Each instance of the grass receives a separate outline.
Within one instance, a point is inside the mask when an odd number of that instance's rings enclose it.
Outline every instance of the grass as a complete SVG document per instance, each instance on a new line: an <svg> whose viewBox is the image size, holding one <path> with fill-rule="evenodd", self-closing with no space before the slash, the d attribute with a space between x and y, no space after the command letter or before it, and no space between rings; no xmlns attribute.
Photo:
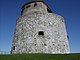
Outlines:
<svg viewBox="0 0 80 60"><path fill-rule="evenodd" d="M78 53L79 54L75 53L77 54L16 54L4 55L0 55L0 60L80 60L80 54Z"/></svg>

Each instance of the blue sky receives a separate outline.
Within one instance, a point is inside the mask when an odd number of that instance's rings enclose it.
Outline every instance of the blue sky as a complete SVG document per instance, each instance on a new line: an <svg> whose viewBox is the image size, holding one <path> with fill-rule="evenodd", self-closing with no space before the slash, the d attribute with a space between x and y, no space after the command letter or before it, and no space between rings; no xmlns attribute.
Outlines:
<svg viewBox="0 0 80 60"><path fill-rule="evenodd" d="M51 8L53 12L63 16L65 19L67 31L69 37L69 41L71 53L80 53L80 0L45 0L45 3ZM24 3L28 2L30 0L0 0L0 50L5 51L9 51L11 50L12 42L14 34L16 23L16 21L20 15L21 10L21 6L25 4Z"/></svg>

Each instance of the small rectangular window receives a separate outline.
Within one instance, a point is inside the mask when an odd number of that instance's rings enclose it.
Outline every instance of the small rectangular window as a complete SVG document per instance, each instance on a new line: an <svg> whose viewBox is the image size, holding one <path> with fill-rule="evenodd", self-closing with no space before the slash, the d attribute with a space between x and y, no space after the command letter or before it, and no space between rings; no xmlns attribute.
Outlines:
<svg viewBox="0 0 80 60"><path fill-rule="evenodd" d="M44 32L43 31L39 31L38 34L39 35L44 35Z"/></svg>
<svg viewBox="0 0 80 60"><path fill-rule="evenodd" d="M13 50L15 50L15 46L13 46Z"/></svg>
<svg viewBox="0 0 80 60"><path fill-rule="evenodd" d="M69 38L69 36L67 35L68 40Z"/></svg>

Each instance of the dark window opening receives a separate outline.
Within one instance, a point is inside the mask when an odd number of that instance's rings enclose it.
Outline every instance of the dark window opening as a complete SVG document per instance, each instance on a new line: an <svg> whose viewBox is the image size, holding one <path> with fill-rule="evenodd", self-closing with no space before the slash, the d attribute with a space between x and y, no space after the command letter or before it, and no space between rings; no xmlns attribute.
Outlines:
<svg viewBox="0 0 80 60"><path fill-rule="evenodd" d="M55 45L54 43L53 45Z"/></svg>
<svg viewBox="0 0 80 60"><path fill-rule="evenodd" d="M15 46L13 46L13 50L15 50Z"/></svg>
<svg viewBox="0 0 80 60"><path fill-rule="evenodd" d="M36 43L35 46L37 45Z"/></svg>
<svg viewBox="0 0 80 60"><path fill-rule="evenodd" d="M39 35L44 35L44 32L43 31L39 31L38 34Z"/></svg>
<svg viewBox="0 0 80 60"><path fill-rule="evenodd" d="M31 6L29 5L27 6L25 7L27 8Z"/></svg>
<svg viewBox="0 0 80 60"><path fill-rule="evenodd" d="M68 40L69 38L69 36L67 35Z"/></svg>
<svg viewBox="0 0 80 60"><path fill-rule="evenodd" d="M34 7L37 6L37 2L36 4L35 2Z"/></svg>
<svg viewBox="0 0 80 60"><path fill-rule="evenodd" d="M48 7L47 10L49 13L53 13L52 12Z"/></svg>

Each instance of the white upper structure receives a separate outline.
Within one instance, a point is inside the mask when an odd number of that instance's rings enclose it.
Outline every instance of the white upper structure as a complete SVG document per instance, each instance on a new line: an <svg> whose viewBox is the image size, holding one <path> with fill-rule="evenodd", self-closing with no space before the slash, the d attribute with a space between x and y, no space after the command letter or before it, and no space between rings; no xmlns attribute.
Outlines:
<svg viewBox="0 0 80 60"><path fill-rule="evenodd" d="M48 6L41 0L33 0L33 1L26 4L22 7L22 10L21 15L17 21L16 28L14 36L14 40L13 40L11 53L14 53L12 54L17 53L44 53L55 54L59 54L57 53L62 54L71 52L70 51L69 46L68 39L65 26L65 22L63 17L57 14L53 13L52 12Z"/></svg>

